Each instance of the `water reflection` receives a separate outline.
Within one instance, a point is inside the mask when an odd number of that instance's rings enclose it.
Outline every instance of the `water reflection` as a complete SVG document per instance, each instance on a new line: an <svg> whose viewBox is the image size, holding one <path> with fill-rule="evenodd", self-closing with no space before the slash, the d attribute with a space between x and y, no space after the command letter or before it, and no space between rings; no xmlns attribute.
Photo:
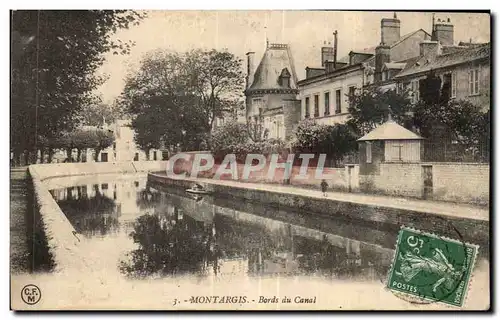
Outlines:
<svg viewBox="0 0 500 320"><path fill-rule="evenodd" d="M260 205L248 203L238 205L229 200L187 195L181 190L160 190L148 184L145 179L132 179L99 184L74 187L50 191L77 231L85 235L89 240L102 239L95 243L95 252L103 259L115 259L104 265L116 265L116 270L126 276L139 277L155 275L168 276L190 273L200 276L214 275L219 276L256 276L278 274L289 275L304 274L342 278L362 277L381 278L388 268L392 254L391 247L383 247L358 240L357 235L364 237L367 233L380 243L393 243L394 234L344 225L347 223L318 218L306 219L284 209L264 208ZM103 241L107 241L120 253L111 255L104 248ZM332 232L326 231L324 225L333 225Z"/></svg>
<svg viewBox="0 0 500 320"><path fill-rule="evenodd" d="M130 235L133 240L139 247L128 254L126 260L120 262L120 270L127 275L136 276L146 276L154 274L164 275L171 274L179 274L189 272L205 272L211 261L210 248L210 234L205 232L204 228L191 219L184 219L182 213L177 211L174 218L170 219L165 216L147 215L143 215L137 218L133 231Z"/></svg>
<svg viewBox="0 0 500 320"><path fill-rule="evenodd" d="M72 223L76 231L86 236L93 236L98 235L103 236L111 232L115 232L119 226L117 206L114 200L105 195L108 188L107 184L98 185L96 184L91 186L82 186L72 187L51 192L53 196L57 201L61 209Z"/></svg>

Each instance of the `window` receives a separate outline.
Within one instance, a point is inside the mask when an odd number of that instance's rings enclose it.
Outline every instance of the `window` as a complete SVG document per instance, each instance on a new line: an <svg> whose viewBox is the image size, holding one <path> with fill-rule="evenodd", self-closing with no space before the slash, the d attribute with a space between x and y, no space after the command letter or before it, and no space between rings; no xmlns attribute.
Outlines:
<svg viewBox="0 0 500 320"><path fill-rule="evenodd" d="M305 118L308 118L310 114L309 105L309 97L306 97L305 100Z"/></svg>
<svg viewBox="0 0 500 320"><path fill-rule="evenodd" d="M139 153L136 152L134 156L134 160L132 161L138 161L139 159Z"/></svg>
<svg viewBox="0 0 500 320"><path fill-rule="evenodd" d="M157 161L157 152L155 151L153 151L153 160L156 161Z"/></svg>
<svg viewBox="0 0 500 320"><path fill-rule="evenodd" d="M469 71L469 95L475 95L479 94L479 69L473 69Z"/></svg>
<svg viewBox="0 0 500 320"><path fill-rule="evenodd" d="M456 98L457 82L456 76L456 72L452 72L451 75L451 98Z"/></svg>
<svg viewBox="0 0 500 320"><path fill-rule="evenodd" d="M329 115L330 113L330 96L329 92L325 92L324 95L324 106L325 112L324 110L324 115Z"/></svg>
<svg viewBox="0 0 500 320"><path fill-rule="evenodd" d="M314 117L319 117L319 95L314 95Z"/></svg>
<svg viewBox="0 0 500 320"><path fill-rule="evenodd" d="M356 87L355 86L351 86L350 88L349 86L349 97L348 95L349 102L349 106L352 107L352 102L353 104L352 99L354 98L355 94Z"/></svg>
<svg viewBox="0 0 500 320"><path fill-rule="evenodd" d="M370 142L366 142L366 163L372 163L372 143Z"/></svg>
<svg viewBox="0 0 500 320"><path fill-rule="evenodd" d="M336 106L335 113L339 114L340 112L341 114L341 90L339 89L340 90L336 90Z"/></svg>
<svg viewBox="0 0 500 320"><path fill-rule="evenodd" d="M411 93L412 91L411 97L412 103L417 103L419 100L419 80L413 80L411 83Z"/></svg>
<svg viewBox="0 0 500 320"><path fill-rule="evenodd" d="M393 145L394 150L395 148L395 153L393 155L393 160L400 161L402 161L402 150L404 146L400 144L401 145ZM394 156L395 155L397 156Z"/></svg>
<svg viewBox="0 0 500 320"><path fill-rule="evenodd" d="M108 162L108 154L106 152L102 152L104 153L101 153L101 162Z"/></svg>

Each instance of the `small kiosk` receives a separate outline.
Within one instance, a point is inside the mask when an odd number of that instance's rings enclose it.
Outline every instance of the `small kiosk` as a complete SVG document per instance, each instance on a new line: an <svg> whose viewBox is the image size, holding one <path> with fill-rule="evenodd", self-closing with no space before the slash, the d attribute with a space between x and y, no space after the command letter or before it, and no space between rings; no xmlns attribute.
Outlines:
<svg viewBox="0 0 500 320"><path fill-rule="evenodd" d="M393 121L390 116L387 121L364 136L358 139L359 147L359 151L360 175L367 175L378 174L380 169L380 163L419 163L421 160L422 143L423 138Z"/></svg>

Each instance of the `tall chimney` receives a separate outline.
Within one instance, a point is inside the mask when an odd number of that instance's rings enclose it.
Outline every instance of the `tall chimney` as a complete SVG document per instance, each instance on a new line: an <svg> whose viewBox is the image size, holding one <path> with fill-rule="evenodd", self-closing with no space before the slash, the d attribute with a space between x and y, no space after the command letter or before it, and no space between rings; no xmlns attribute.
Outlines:
<svg viewBox="0 0 500 320"><path fill-rule="evenodd" d="M433 32L435 35L435 40L439 41L441 45L450 46L454 45L454 27L449 18L448 17L447 21L439 19L437 21L434 25L434 29Z"/></svg>
<svg viewBox="0 0 500 320"><path fill-rule="evenodd" d="M254 64L254 58L255 52L248 52L247 54L246 52L247 58L247 69L246 86L247 90L252 84L254 79L254 71L255 73Z"/></svg>
<svg viewBox="0 0 500 320"><path fill-rule="evenodd" d="M382 80L382 73L381 73L384 63L390 62L390 47L391 46L382 44L378 46L377 46L375 50L375 75L374 73L375 82L378 82Z"/></svg>
<svg viewBox="0 0 500 320"><path fill-rule="evenodd" d="M400 21L397 17L396 13L394 13L394 17L392 18L383 18L381 21L381 44L389 45L389 46L396 42L400 39Z"/></svg>
<svg viewBox="0 0 500 320"><path fill-rule="evenodd" d="M338 39L338 33L336 29L334 33L333 32L334 38L334 55L333 64L333 68L336 69L337 57L337 53Z"/></svg>
<svg viewBox="0 0 500 320"><path fill-rule="evenodd" d="M439 42L437 41L422 41L420 44L420 56L425 56L432 60L441 53L441 47Z"/></svg>
<svg viewBox="0 0 500 320"><path fill-rule="evenodd" d="M330 46L327 46L327 44L325 41L324 44L325 46L321 48L321 66L324 67L326 66L325 61L330 61L334 59L334 48Z"/></svg>

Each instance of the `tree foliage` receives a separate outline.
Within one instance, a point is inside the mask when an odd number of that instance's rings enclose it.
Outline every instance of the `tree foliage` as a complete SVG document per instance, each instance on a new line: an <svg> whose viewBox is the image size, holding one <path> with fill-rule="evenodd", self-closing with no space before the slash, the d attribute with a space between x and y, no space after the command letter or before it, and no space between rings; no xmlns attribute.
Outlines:
<svg viewBox="0 0 500 320"><path fill-rule="evenodd" d="M132 125L136 132L136 141L144 150L158 144L172 148L180 147L184 149L196 150L209 142L209 136L216 118L222 116L225 111L230 111L237 107L238 96L233 93L242 92L243 76L241 65L241 60L229 52L212 50L206 51L197 50L184 53L169 52L164 50L156 50L147 54L143 59L137 72L129 74L124 90L120 98L120 104L130 112L133 117Z"/></svg>
<svg viewBox="0 0 500 320"><path fill-rule="evenodd" d="M437 104L444 101L443 96L441 92L441 77L436 76L435 72L431 71L426 78L419 80L419 96L421 101L425 104L430 105Z"/></svg>
<svg viewBox="0 0 500 320"><path fill-rule="evenodd" d="M246 143L249 139L247 129L245 125L241 123L233 122L229 122L217 128L212 132L211 138L211 148L212 154L217 155L237 145Z"/></svg>
<svg viewBox="0 0 500 320"><path fill-rule="evenodd" d="M483 112L476 106L470 102L465 100L450 100L449 102L440 104L427 104L423 102L416 105L414 111L414 123L420 130L422 135L428 138L440 140L451 139L461 144L470 146L479 144L485 141L489 135L490 121L490 116L489 112Z"/></svg>
<svg viewBox="0 0 500 320"><path fill-rule="evenodd" d="M53 146L59 149L66 150L68 155L68 161L72 161L71 153L73 149L77 149L78 152L77 161L80 161L81 152L88 149L95 149L95 161L99 160L98 159L99 152L107 148L113 144L115 140L114 134L111 131L97 128L79 128L72 131L67 131L60 133L60 135L54 139Z"/></svg>
<svg viewBox="0 0 500 320"><path fill-rule="evenodd" d="M350 105L348 109L350 113L348 123L359 135L363 135L374 129L387 120L389 112L393 119L399 123L405 124L412 118L409 114L412 107L411 102L408 96L407 92L397 93L396 90L382 90L376 87L370 87L361 91L357 91L354 95L350 97Z"/></svg>
<svg viewBox="0 0 500 320"><path fill-rule="evenodd" d="M346 155L356 150L357 150L357 136L349 125L345 124L326 125L318 124L313 119L305 119L299 123L294 133L293 148L299 152L318 153L316 154L325 153L336 165Z"/></svg>
<svg viewBox="0 0 500 320"><path fill-rule="evenodd" d="M75 116L82 106L94 102L94 90L106 79L94 73L104 62L104 53L111 51L115 54L127 54L134 43L113 40L112 36L120 29L126 28L139 22L144 16L134 11L118 10L87 10L83 11L71 10L64 11L46 10L33 11L12 11L12 54L11 67L12 71L11 128L11 145L14 153L18 154L26 150L40 149L38 136L46 137L51 142L60 132L72 130L75 124Z"/></svg>

